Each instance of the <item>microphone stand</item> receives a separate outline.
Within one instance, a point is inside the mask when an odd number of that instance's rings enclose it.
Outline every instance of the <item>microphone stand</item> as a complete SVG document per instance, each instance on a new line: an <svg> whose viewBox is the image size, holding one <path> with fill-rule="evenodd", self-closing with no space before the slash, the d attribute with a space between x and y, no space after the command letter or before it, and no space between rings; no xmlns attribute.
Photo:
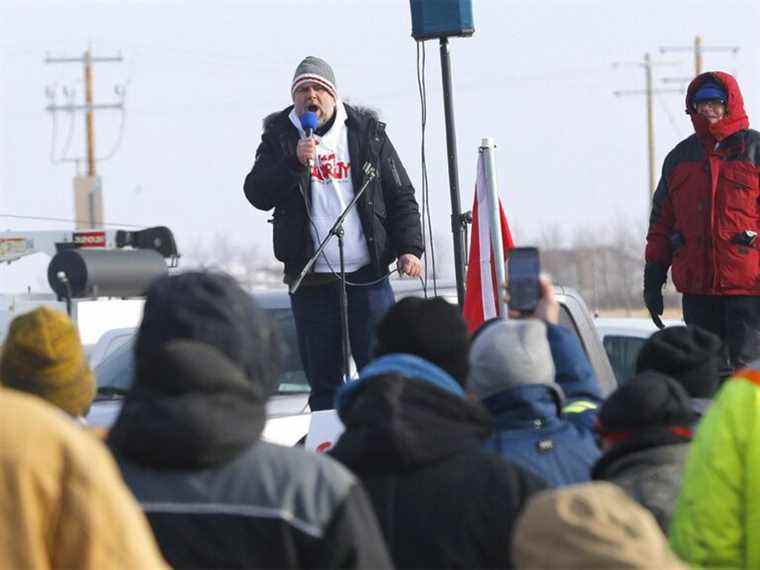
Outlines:
<svg viewBox="0 0 760 570"><path fill-rule="evenodd" d="M302 282L333 237L337 237L338 241L340 268L340 305L342 328L342 351L344 382L348 382L350 377L349 352L350 354L349 341L348 306L345 273L344 250L344 233L343 224L345 219L353 209L360 198L368 188L371 181L375 178L377 173L375 167L367 161L362 168L365 175L364 183L343 211L338 217L325 238L324 238L306 264L296 280L290 286L289 291L291 295L296 293Z"/></svg>

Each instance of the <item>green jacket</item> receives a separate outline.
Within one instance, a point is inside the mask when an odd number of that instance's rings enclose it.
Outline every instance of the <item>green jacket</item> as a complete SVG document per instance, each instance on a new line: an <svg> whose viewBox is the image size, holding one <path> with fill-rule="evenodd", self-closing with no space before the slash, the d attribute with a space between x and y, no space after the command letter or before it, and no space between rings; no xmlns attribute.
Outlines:
<svg viewBox="0 0 760 570"><path fill-rule="evenodd" d="M670 544L675 552L685 561L693 566L712 568L760 568L760 370L745 369L725 383L709 411L700 423L690 451L683 479L683 485L669 529Z"/></svg>

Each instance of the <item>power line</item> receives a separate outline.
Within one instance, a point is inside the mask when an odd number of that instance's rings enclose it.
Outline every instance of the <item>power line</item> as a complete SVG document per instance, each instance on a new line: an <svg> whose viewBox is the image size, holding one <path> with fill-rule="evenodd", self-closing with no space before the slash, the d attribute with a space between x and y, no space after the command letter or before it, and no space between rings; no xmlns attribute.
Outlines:
<svg viewBox="0 0 760 570"><path fill-rule="evenodd" d="M61 153L61 160L67 160L73 138L74 130L75 115L73 112L69 114L69 127L68 132L64 146Z"/></svg>
<svg viewBox="0 0 760 570"><path fill-rule="evenodd" d="M45 109L54 115L59 111L73 112L78 111L85 111L86 129L87 175L93 178L96 174L96 162L94 146L94 111L108 109L123 110L123 92L117 94L122 94L122 100L114 103L93 103L93 89L92 69L94 63L111 62L123 62L122 56L93 57L89 48L79 57L56 57L46 56L44 63L49 64L76 63L83 63L83 68L85 91L85 99L83 104L76 104L70 101L63 105L59 105L54 102L54 93L49 95L52 101Z"/></svg>
<svg viewBox="0 0 760 570"><path fill-rule="evenodd" d="M123 141L123 137L125 132L126 116L127 114L126 109L121 108L121 119L119 127L119 131L117 135L116 141L110 151L105 155L101 157L97 157L96 159L98 162L102 162L110 160L114 156L121 146Z"/></svg>
<svg viewBox="0 0 760 570"><path fill-rule="evenodd" d="M437 297L437 275L434 240L430 208L428 175L426 157L427 96L426 71L426 54L424 42L417 40L417 79L420 99L421 113L421 184L422 206L422 231L423 243L427 247L428 240L430 246L424 256L425 277L423 281L423 290L427 296L428 260L430 257L433 276L433 294Z"/></svg>
<svg viewBox="0 0 760 570"><path fill-rule="evenodd" d="M660 53L673 52L679 52L690 51L694 53L695 77L702 73L703 65L703 54L705 51L718 52L730 52L735 55L740 50L740 46L703 46L703 37L696 35L692 46L671 46L659 47Z"/></svg>
<svg viewBox="0 0 760 570"><path fill-rule="evenodd" d="M683 138L683 134L670 109L665 100L657 92L656 98L661 108L665 113L672 128L674 132L679 138Z"/></svg>
<svg viewBox="0 0 760 570"><path fill-rule="evenodd" d="M27 220L50 221L85 224L90 222L87 220L80 220L65 218L38 216L32 216L0 213L0 218L24 219ZM149 227L145 224L135 224L114 222L106 223L104 221L103 226L118 226L125 227L144 228Z"/></svg>
<svg viewBox="0 0 760 570"><path fill-rule="evenodd" d="M75 215L78 225L95 228L103 226L103 203L101 183L96 173L96 164L98 160L108 160L116 153L121 144L126 116L124 109L125 86L115 86L115 94L121 98L118 102L102 103L94 103L93 66L96 63L116 62L120 63L124 60L120 54L116 56L94 57L89 47L80 57L56 57L46 56L44 62L50 64L78 63L83 65L84 100L82 104L74 101L75 97L68 97L65 104L57 104L55 90L48 88L47 92L50 102L45 109L52 114L53 128L52 149L55 149L57 134L57 123L56 116L58 112L68 112L72 118L76 112L84 112L85 119L86 157L86 176L77 176L74 180L74 193ZM121 110L121 122L116 142L109 152L103 157L96 157L95 148L95 137L94 116L96 110ZM67 159L65 155L58 162L74 162L78 165L81 159ZM51 149L51 159L56 163L54 153ZM65 145L67 154L70 141Z"/></svg>
<svg viewBox="0 0 760 570"><path fill-rule="evenodd" d="M646 52L642 61L621 63L615 63L612 67L619 67L623 65L631 65L643 68L645 75L645 88L642 90L621 90L612 92L616 97L631 95L646 95L647 135L648 167L649 188L648 193L648 199L650 203L655 190L655 170L656 166L655 151L654 126L653 95L657 93L676 92L682 92L682 89L654 89L653 84L653 74L652 69L654 65L665 65L674 64L671 62L653 62L650 54Z"/></svg>
<svg viewBox="0 0 760 570"><path fill-rule="evenodd" d="M75 113L69 112L69 119L67 133L64 145L60 153L60 157L56 157L55 149L58 138L58 125L56 113L51 113L52 121L52 130L50 154L50 160L52 164L58 164L64 162L71 162L72 160L67 157L73 137ZM69 92L68 88L64 85L63 89L64 95L69 101L73 100L74 94ZM48 87L46 91L49 98L54 97L55 89Z"/></svg>

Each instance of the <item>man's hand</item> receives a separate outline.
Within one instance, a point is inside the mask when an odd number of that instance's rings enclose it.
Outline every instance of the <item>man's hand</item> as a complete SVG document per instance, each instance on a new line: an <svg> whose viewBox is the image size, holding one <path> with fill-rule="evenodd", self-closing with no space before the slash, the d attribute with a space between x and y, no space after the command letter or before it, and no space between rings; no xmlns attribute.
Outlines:
<svg viewBox="0 0 760 570"><path fill-rule="evenodd" d="M405 274L411 277L417 277L421 275L422 271L422 265L420 259L415 255L407 253L399 256L397 262L397 267L400 274Z"/></svg>
<svg viewBox="0 0 760 570"><path fill-rule="evenodd" d="M645 266L644 275L644 291L643 296L646 307L654 324L660 329L666 328L660 317L663 313L664 305L662 291L662 287L666 280L667 276L667 270L662 264L655 262L647 262Z"/></svg>
<svg viewBox="0 0 760 570"><path fill-rule="evenodd" d="M555 291L550 279L547 275L543 274L539 276L539 291L540 297L533 314L523 314L521 311L509 310L509 316L516 319L525 318L537 318L545 321L551 324L559 325L560 305L556 298ZM505 291L505 300L508 305L510 299L507 291Z"/></svg>
<svg viewBox="0 0 760 570"><path fill-rule="evenodd" d="M305 139L299 139L296 150L296 155L299 162L305 166L309 166L309 162L311 159L312 165L316 155L317 142L312 138L307 138Z"/></svg>
<svg viewBox="0 0 760 570"><path fill-rule="evenodd" d="M560 306L556 298L555 291L551 281L547 275L539 275L540 298L535 310L533 316L555 325L559 324Z"/></svg>

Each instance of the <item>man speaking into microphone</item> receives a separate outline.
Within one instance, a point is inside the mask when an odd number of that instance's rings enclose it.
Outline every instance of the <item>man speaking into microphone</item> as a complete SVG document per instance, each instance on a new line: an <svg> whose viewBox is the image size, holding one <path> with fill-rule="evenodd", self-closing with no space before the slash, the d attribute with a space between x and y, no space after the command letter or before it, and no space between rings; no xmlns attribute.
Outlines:
<svg viewBox="0 0 760 570"><path fill-rule="evenodd" d="M371 339L375 325L395 300L387 278L389 265L396 259L399 272L414 277L421 274L420 257L424 251L418 207L411 182L385 131L385 126L372 112L343 103L338 95L333 70L325 61L310 55L297 66L291 88L292 105L267 117L253 167L245 179L244 192L251 204L261 210L274 210L272 218L274 255L284 266L284 282L288 284L296 280L319 244L327 235L338 217L364 183L363 165L370 163L378 173L343 223L350 346L354 360L359 370L369 361ZM342 330L340 312L340 261L337 240L333 239L318 259L298 290L290 296L302 363L311 388L310 406L313 411L332 408L336 389L342 382ZM316 128L311 132L313 116L306 113L316 114Z"/></svg>

